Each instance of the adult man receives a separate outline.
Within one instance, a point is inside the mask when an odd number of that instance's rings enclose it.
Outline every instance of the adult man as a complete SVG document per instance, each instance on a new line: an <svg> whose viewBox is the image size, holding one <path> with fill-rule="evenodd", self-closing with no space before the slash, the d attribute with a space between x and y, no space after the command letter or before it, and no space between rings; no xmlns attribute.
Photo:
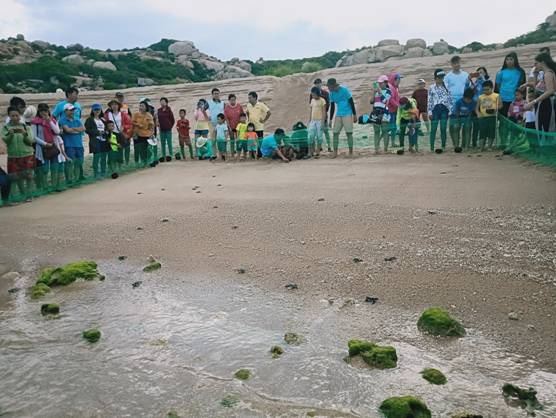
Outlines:
<svg viewBox="0 0 556 418"><path fill-rule="evenodd" d="M217 115L224 113L224 102L220 98L220 90L217 88L213 88L211 92L212 98L207 101L208 105L211 122L211 138L215 140L215 127L217 124Z"/></svg>
<svg viewBox="0 0 556 418"><path fill-rule="evenodd" d="M330 108L330 95L328 90L323 84L322 79L318 78L313 81L313 86L319 88L321 92L320 96L324 99L326 103L326 107L325 109L326 113L326 117L325 122L323 125L323 131L327 144L328 148L328 152L332 152L332 148L330 140L330 135L329 131L328 126L329 115L328 115ZM310 95L309 102L311 101L311 93ZM323 150L318 150L321 151Z"/></svg>
<svg viewBox="0 0 556 418"><path fill-rule="evenodd" d="M173 153L173 145L172 130L175 124L175 118L171 109L168 105L168 100L165 96L160 99L160 107L157 112L157 123L160 130L161 150L161 155L160 162L171 161ZM168 152L166 152L166 145L168 148Z"/></svg>
<svg viewBox="0 0 556 418"><path fill-rule="evenodd" d="M255 128L258 138L264 138L264 124L267 122L271 115L269 108L262 102L258 100L258 94L253 91L248 94L248 103L247 108L248 122L254 124Z"/></svg>
<svg viewBox="0 0 556 418"><path fill-rule="evenodd" d="M82 112L81 109L81 105L77 102L78 98L78 89L74 87L70 87L65 91L66 100L60 101L55 107L52 113L52 116L59 120L63 115L65 111L65 104L70 104L74 107L73 114L75 119L80 120Z"/></svg>
<svg viewBox="0 0 556 418"><path fill-rule="evenodd" d="M458 56L453 56L450 61L452 69L444 78L444 82L452 97L454 106L450 110L450 119L449 128L450 136L455 147L459 147L459 133L460 131L458 122L454 116L455 105L459 100L463 98L464 91L470 75L466 72L461 70L461 58Z"/></svg>
<svg viewBox="0 0 556 418"><path fill-rule="evenodd" d="M348 88L338 84L336 78L330 78L327 82L327 86L330 92L330 114L333 121L333 158L337 158L339 142L339 136L343 128L346 133L349 151L349 155L353 156L353 125L357 120L355 105L351 92Z"/></svg>
<svg viewBox="0 0 556 418"><path fill-rule="evenodd" d="M261 149L262 157L265 158L280 159L284 162L289 163L290 161L284 154L279 144L281 144L285 136L284 129L278 128L273 135L268 136L264 138L261 142Z"/></svg>
<svg viewBox="0 0 556 418"><path fill-rule="evenodd" d="M84 150L82 137L85 129L81 121L76 115L76 107L70 103L66 103L63 108L63 113L59 121L59 124L62 130L62 136L66 153L72 164L65 163L65 173L67 181L79 181L84 179L83 170Z"/></svg>

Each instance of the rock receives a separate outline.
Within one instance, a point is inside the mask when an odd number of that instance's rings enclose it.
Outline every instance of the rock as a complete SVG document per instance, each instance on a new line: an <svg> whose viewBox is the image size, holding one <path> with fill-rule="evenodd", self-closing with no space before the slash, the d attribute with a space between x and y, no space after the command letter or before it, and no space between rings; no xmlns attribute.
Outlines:
<svg viewBox="0 0 556 418"><path fill-rule="evenodd" d="M428 210L428 214L432 215L436 215L437 213L436 211L432 210Z"/></svg>
<svg viewBox="0 0 556 418"><path fill-rule="evenodd" d="M10 267L6 264L0 263L0 277L9 272L10 272Z"/></svg>
<svg viewBox="0 0 556 418"><path fill-rule="evenodd" d="M154 80L153 80L149 78L143 78L139 77L141 78L137 78L137 84L139 87L150 86L154 84Z"/></svg>
<svg viewBox="0 0 556 418"><path fill-rule="evenodd" d="M380 346L373 342L361 340L350 340L348 343L348 353L350 357L360 355L363 360L370 366L383 369L388 368L395 368L397 365L397 354L395 348L388 346Z"/></svg>
<svg viewBox="0 0 556 418"><path fill-rule="evenodd" d="M508 319L517 321L518 319L519 321L519 315L515 312L510 312L508 315Z"/></svg>
<svg viewBox="0 0 556 418"><path fill-rule="evenodd" d="M24 41L25 39L23 34L17 34L16 37L17 40L20 41Z"/></svg>
<svg viewBox="0 0 556 418"><path fill-rule="evenodd" d="M193 62L192 63L188 56L184 55L183 55L176 57L176 62L180 65L181 65L192 70L195 68Z"/></svg>
<svg viewBox="0 0 556 418"><path fill-rule="evenodd" d="M234 373L234 377L240 380L248 380L250 377L251 372L247 369L240 369Z"/></svg>
<svg viewBox="0 0 556 418"><path fill-rule="evenodd" d="M464 327L456 320L451 317L448 312L438 307L433 307L425 310L419 319L417 325L419 330L436 336L461 337L466 334Z"/></svg>
<svg viewBox="0 0 556 418"><path fill-rule="evenodd" d="M296 290L298 289L298 285L294 283L290 283L286 285L285 288L289 290Z"/></svg>
<svg viewBox="0 0 556 418"><path fill-rule="evenodd" d="M282 347L278 346L273 346L272 348L271 346L270 353L271 353L273 358L277 358L281 356L284 352L284 350Z"/></svg>
<svg viewBox="0 0 556 418"><path fill-rule="evenodd" d="M186 55L190 55L198 51L193 42L189 41L179 41L172 44L168 47L168 52L172 54L177 56Z"/></svg>
<svg viewBox="0 0 556 418"><path fill-rule="evenodd" d="M19 278L20 276L21 275L17 272L13 271L12 272L8 272L3 274L2 276L2 280L15 280Z"/></svg>
<svg viewBox="0 0 556 418"><path fill-rule="evenodd" d="M386 46L399 45L399 41L398 40L390 39L386 39L378 42L377 47L382 47Z"/></svg>
<svg viewBox="0 0 556 418"><path fill-rule="evenodd" d="M74 43L76 44L71 44L67 46L67 49L70 50L79 51L83 51L84 48L83 45L82 45L78 43Z"/></svg>
<svg viewBox="0 0 556 418"><path fill-rule="evenodd" d="M62 61L74 65L81 65L85 63L85 59L80 55L78 54L72 54L62 58Z"/></svg>
<svg viewBox="0 0 556 418"><path fill-rule="evenodd" d="M464 47L461 51L462 54L466 54L474 52L472 51L474 50L470 47Z"/></svg>
<svg viewBox="0 0 556 418"><path fill-rule="evenodd" d="M239 274L245 274L247 270L245 268L241 267L237 269L236 268L236 272Z"/></svg>
<svg viewBox="0 0 556 418"><path fill-rule="evenodd" d="M189 55L193 59L199 59L201 57L201 53L199 51L195 51Z"/></svg>
<svg viewBox="0 0 556 418"><path fill-rule="evenodd" d="M302 336L292 332L289 332L284 335L284 340L287 344L292 345L299 345L304 342L304 338Z"/></svg>
<svg viewBox="0 0 556 418"><path fill-rule="evenodd" d="M155 259L151 256L150 258L149 256L149 264L143 268L143 272L152 272L160 269L161 267L161 263Z"/></svg>
<svg viewBox="0 0 556 418"><path fill-rule="evenodd" d="M435 55L440 55L447 54L450 52L449 45L448 43L442 40L441 41L435 42L432 47L432 53Z"/></svg>
<svg viewBox="0 0 556 418"><path fill-rule="evenodd" d="M406 49L411 48L418 47L416 48L426 49L427 45L425 40L420 38L411 38L413 39L408 39L405 46Z"/></svg>
<svg viewBox="0 0 556 418"><path fill-rule="evenodd" d="M386 46L382 46L375 49L376 60L380 62L384 62L389 58L403 55L403 47L400 45L388 45Z"/></svg>
<svg viewBox="0 0 556 418"><path fill-rule="evenodd" d="M234 225L230 228L233 230L237 230L239 227L236 225Z"/></svg>
<svg viewBox="0 0 556 418"><path fill-rule="evenodd" d="M238 63L234 64L234 66L244 70L251 73L252 69L252 68L251 64L245 61L239 61Z"/></svg>
<svg viewBox="0 0 556 418"><path fill-rule="evenodd" d="M424 48L416 47L410 47L412 48L407 48L405 51L404 57L407 58L414 58L423 57L423 55L425 50Z"/></svg>
<svg viewBox="0 0 556 418"><path fill-rule="evenodd" d="M426 404L421 399L411 396L403 396L401 397L392 397L383 401L379 408L386 418L405 418L409 417L414 418L431 418L431 413Z"/></svg>
<svg viewBox="0 0 556 418"><path fill-rule="evenodd" d="M379 298L377 297L368 296L365 298L365 302L371 304L376 304L378 302Z"/></svg>
<svg viewBox="0 0 556 418"><path fill-rule="evenodd" d="M556 12L554 12L554 13L546 18L545 23L549 24L548 25L548 29L554 31L556 31Z"/></svg>
<svg viewBox="0 0 556 418"><path fill-rule="evenodd" d="M230 408L234 407L238 402L239 404L239 400L237 397L230 395L227 396L221 400L220 404L225 407Z"/></svg>
<svg viewBox="0 0 556 418"><path fill-rule="evenodd" d="M118 255L118 260L121 261L123 261L127 259L127 256L121 255L119 257Z"/></svg>
<svg viewBox="0 0 556 418"><path fill-rule="evenodd" d="M392 262L396 260L398 258L394 256L388 256L390 257L385 257L384 260L386 262Z"/></svg>
<svg viewBox="0 0 556 418"><path fill-rule="evenodd" d="M483 416L478 414L467 412L460 412L453 415L452 414L452 418L483 418Z"/></svg>
<svg viewBox="0 0 556 418"><path fill-rule="evenodd" d="M93 67L96 68L104 69L112 71L117 71L117 68L112 62L108 61L96 61L95 63L94 61Z"/></svg>
<svg viewBox="0 0 556 418"><path fill-rule="evenodd" d="M321 198L323 197L317 199L318 202L322 202L325 201L325 198Z"/></svg>
<svg viewBox="0 0 556 418"><path fill-rule="evenodd" d="M78 279L92 280L99 277L100 275L98 271L96 262L92 261L80 261L76 262L70 263L60 267L43 269L37 282L37 284L42 283L49 287L60 286L64 286L72 283Z"/></svg>
<svg viewBox="0 0 556 418"><path fill-rule="evenodd" d="M169 221L169 219L167 218L163 218L159 221L162 223L168 223Z"/></svg>
<svg viewBox="0 0 556 418"><path fill-rule="evenodd" d="M10 294L13 294L18 293L21 289L17 287L13 288L12 288L8 290L9 295Z"/></svg>
<svg viewBox="0 0 556 418"><path fill-rule="evenodd" d="M505 397L513 398L519 400L521 406L525 408L531 412L536 409L540 409L543 407L539 402L536 397L537 391L533 388L524 389L512 384L507 383L502 386L502 392Z"/></svg>
<svg viewBox="0 0 556 418"><path fill-rule="evenodd" d="M212 71L218 72L224 69L225 65L219 61L215 61L206 59L198 59L199 63L209 70L214 70Z"/></svg>
<svg viewBox="0 0 556 418"><path fill-rule="evenodd" d="M45 41L40 40L36 40L32 42L32 45L36 46L42 49L47 49L49 48L51 44Z"/></svg>
<svg viewBox="0 0 556 418"><path fill-rule="evenodd" d="M101 337L101 332L97 329L90 329L85 331L84 331L82 335L84 339L91 343L96 343Z"/></svg>
<svg viewBox="0 0 556 418"><path fill-rule="evenodd" d="M180 416L176 413L178 412L173 411L169 411L167 415L166 414L166 418L180 418Z"/></svg>
<svg viewBox="0 0 556 418"><path fill-rule="evenodd" d="M49 304L45 304L41 305L41 313L43 316L50 315L55 315L59 314L60 310L59 305L55 303L51 303Z"/></svg>
<svg viewBox="0 0 556 418"><path fill-rule="evenodd" d="M351 260L355 263L360 263L364 261L362 259L358 257L355 257Z"/></svg>
<svg viewBox="0 0 556 418"><path fill-rule="evenodd" d="M494 45L494 49L497 50L504 49L504 44L502 43L497 43L495 44Z"/></svg>
<svg viewBox="0 0 556 418"><path fill-rule="evenodd" d="M215 79L219 80L230 79L243 78L254 77L253 74L241 68L235 66L227 65L224 69L220 71L216 74Z"/></svg>
<svg viewBox="0 0 556 418"><path fill-rule="evenodd" d="M137 231L141 231L144 229L141 227L137 227L136 229Z"/></svg>
<svg viewBox="0 0 556 418"><path fill-rule="evenodd" d="M430 383L436 385L443 385L448 381L443 373L436 369L430 368L426 368L420 373L422 377Z"/></svg>
<svg viewBox="0 0 556 418"><path fill-rule="evenodd" d="M137 281L133 283L132 282L132 287L135 288L137 288L141 286L142 285L142 281Z"/></svg>
<svg viewBox="0 0 556 418"><path fill-rule="evenodd" d="M428 57L433 56L433 54L431 50L427 49L426 48L423 52L423 57Z"/></svg>

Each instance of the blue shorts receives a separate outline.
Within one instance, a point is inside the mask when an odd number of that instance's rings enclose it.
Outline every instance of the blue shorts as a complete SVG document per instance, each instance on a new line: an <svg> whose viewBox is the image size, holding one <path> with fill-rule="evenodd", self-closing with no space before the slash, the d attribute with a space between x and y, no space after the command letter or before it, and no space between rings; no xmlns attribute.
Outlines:
<svg viewBox="0 0 556 418"><path fill-rule="evenodd" d="M208 137L209 133L209 130L195 130L194 133L195 137L204 136L204 137Z"/></svg>
<svg viewBox="0 0 556 418"><path fill-rule="evenodd" d="M82 147L66 147L66 153L69 158L73 160L74 159L78 159L83 160L84 158L84 148Z"/></svg>

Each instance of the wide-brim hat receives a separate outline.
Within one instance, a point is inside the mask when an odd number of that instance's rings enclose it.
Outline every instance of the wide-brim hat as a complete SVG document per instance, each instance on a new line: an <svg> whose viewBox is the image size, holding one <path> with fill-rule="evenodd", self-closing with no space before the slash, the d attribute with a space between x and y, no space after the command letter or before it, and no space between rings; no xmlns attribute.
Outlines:
<svg viewBox="0 0 556 418"><path fill-rule="evenodd" d="M152 137L147 139L148 144L152 146L157 146L158 142L156 137Z"/></svg>
<svg viewBox="0 0 556 418"><path fill-rule="evenodd" d="M200 148L204 147L207 143L208 142L207 138L201 137L199 137L196 141L196 145L199 149Z"/></svg>

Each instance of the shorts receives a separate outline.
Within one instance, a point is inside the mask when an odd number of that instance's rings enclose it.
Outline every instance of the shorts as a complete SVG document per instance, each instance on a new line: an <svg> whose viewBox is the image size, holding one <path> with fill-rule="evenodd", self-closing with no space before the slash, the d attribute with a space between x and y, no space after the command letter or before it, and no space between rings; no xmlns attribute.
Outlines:
<svg viewBox="0 0 556 418"><path fill-rule="evenodd" d="M66 147L66 153L69 158L73 160L74 159L84 160L84 148L82 147Z"/></svg>
<svg viewBox="0 0 556 418"><path fill-rule="evenodd" d="M236 152L240 153L242 151L246 153L248 152L248 141L246 140L236 140Z"/></svg>
<svg viewBox="0 0 556 418"><path fill-rule="evenodd" d="M248 140L248 151L251 152L257 152L258 150L258 145L256 141L254 140Z"/></svg>
<svg viewBox="0 0 556 418"><path fill-rule="evenodd" d="M35 167L35 158L34 154L29 156L21 157L8 157L7 161L7 165L8 175L16 177L22 179L26 178L28 179L32 178L33 171Z"/></svg>
<svg viewBox="0 0 556 418"><path fill-rule="evenodd" d="M194 133L195 137L199 137L201 136L208 137L209 135L209 130L195 130Z"/></svg>
<svg viewBox="0 0 556 418"><path fill-rule="evenodd" d="M483 117L479 119L479 123L480 139L494 139L496 135L496 117Z"/></svg>
<svg viewBox="0 0 556 418"><path fill-rule="evenodd" d="M222 153L226 153L227 151L227 142L225 141L218 140L216 141L218 152Z"/></svg>
<svg viewBox="0 0 556 418"><path fill-rule="evenodd" d="M348 115L350 116L346 116L336 117L334 121L333 133L335 134L339 134L343 128L345 130L346 134L350 134L353 133L353 115Z"/></svg>
<svg viewBox="0 0 556 418"><path fill-rule="evenodd" d="M179 142L180 146L186 145L189 146L192 144L191 139L190 137L179 137Z"/></svg>

